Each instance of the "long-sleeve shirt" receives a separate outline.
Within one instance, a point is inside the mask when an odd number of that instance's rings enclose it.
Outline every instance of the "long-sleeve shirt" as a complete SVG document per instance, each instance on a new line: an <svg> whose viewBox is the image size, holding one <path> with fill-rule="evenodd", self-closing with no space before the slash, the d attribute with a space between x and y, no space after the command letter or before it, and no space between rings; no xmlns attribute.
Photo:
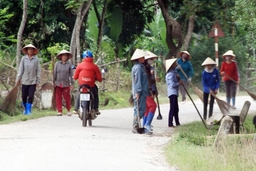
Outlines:
<svg viewBox="0 0 256 171"><path fill-rule="evenodd" d="M61 61L59 61L55 63L54 72L54 84L59 87L69 87L72 83L73 85L74 81L72 77L73 75L73 71L71 67L72 67L71 63L68 61L64 63Z"/></svg>
<svg viewBox="0 0 256 171"><path fill-rule="evenodd" d="M26 54L25 56L23 56L20 62L19 69L17 76L16 81L20 81L22 85L31 85L38 84L40 83L41 73L40 62L38 57L36 56L32 56L31 60Z"/></svg>
<svg viewBox="0 0 256 171"><path fill-rule="evenodd" d="M225 61L226 62L222 62L221 68L220 72L224 72L229 76L236 81L238 81L238 69L237 65L235 61L231 61L231 63L228 63ZM229 78L224 75L224 81L230 80Z"/></svg>
<svg viewBox="0 0 256 171"><path fill-rule="evenodd" d="M147 74L144 68L143 64L137 63L135 63L132 69L131 76L132 74L132 92L134 100L136 98L135 94L139 94L140 96L145 97L149 95L148 83L148 79Z"/></svg>
<svg viewBox="0 0 256 171"><path fill-rule="evenodd" d="M190 61L188 60L183 61L182 58L179 58L177 61L178 65L180 65L186 75L187 76L184 75L181 70L177 70L177 71L179 75L181 80L183 81L187 81L187 80L186 76L189 78L193 78L192 77L194 73L194 70L192 65Z"/></svg>
<svg viewBox="0 0 256 171"><path fill-rule="evenodd" d="M215 68L211 71L213 72L210 72L206 70L205 69L202 73L202 80L203 92L208 93L210 93L210 90L214 91L219 89L220 82L219 73L217 69Z"/></svg>
<svg viewBox="0 0 256 171"><path fill-rule="evenodd" d="M168 97L172 95L176 95L178 96L179 83L176 74L177 76L177 72L174 70L169 70L171 71L167 72L165 79L166 79L167 89L167 93Z"/></svg>

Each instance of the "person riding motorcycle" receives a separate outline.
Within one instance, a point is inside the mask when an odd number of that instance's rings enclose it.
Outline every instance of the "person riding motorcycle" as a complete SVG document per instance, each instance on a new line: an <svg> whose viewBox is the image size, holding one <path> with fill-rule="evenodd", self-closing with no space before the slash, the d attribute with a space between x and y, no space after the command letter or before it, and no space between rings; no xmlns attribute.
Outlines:
<svg viewBox="0 0 256 171"><path fill-rule="evenodd" d="M77 65L74 75L74 80L78 80L79 87L80 86L84 84L85 84L89 85L94 96L94 108L97 114L99 115L100 113L98 107L99 109L99 103L98 88L96 84L95 85L95 81L97 81L101 82L102 80L101 72L100 71L97 65L93 63L93 53L89 50L85 51L84 51L82 55L83 59L81 63ZM75 110L76 113L78 113L78 111L80 103L80 96L78 96L76 105Z"/></svg>

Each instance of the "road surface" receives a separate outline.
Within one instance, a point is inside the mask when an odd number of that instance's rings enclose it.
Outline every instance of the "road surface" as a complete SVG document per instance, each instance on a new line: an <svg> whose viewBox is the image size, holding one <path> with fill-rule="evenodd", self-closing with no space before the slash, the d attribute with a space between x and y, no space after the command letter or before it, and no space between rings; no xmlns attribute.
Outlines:
<svg viewBox="0 0 256 171"><path fill-rule="evenodd" d="M0 125L0 166L2 171L145 171L172 171L176 170L176 166L170 166L166 161L164 154L164 149L171 137L173 132L173 128L168 128L167 124L169 105L164 103L161 107L161 112L163 116L163 120L153 120L154 132L153 136L134 134L131 132L132 124L132 117L133 109L129 108L108 110L102 110L100 116L93 122L93 126L84 128L80 120L77 115L67 116L54 116L3 125ZM180 104L180 123L183 124L197 120L201 120L191 102L188 101L184 104ZM256 109L255 104L250 97L239 97L237 100L237 109L235 112L240 112L244 101L249 99L252 103L249 113L255 113ZM194 103L202 114L202 102L198 100ZM214 112L219 112L216 102Z"/></svg>

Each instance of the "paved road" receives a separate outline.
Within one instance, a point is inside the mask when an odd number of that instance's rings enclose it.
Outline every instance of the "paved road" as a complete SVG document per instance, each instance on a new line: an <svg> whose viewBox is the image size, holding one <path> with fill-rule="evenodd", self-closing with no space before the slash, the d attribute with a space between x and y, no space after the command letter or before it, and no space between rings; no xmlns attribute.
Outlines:
<svg viewBox="0 0 256 171"><path fill-rule="evenodd" d="M167 128L167 122L169 105L161 105L161 111L164 119L160 121L155 119L153 120L154 130L154 135L152 136L133 134L131 132L133 108L109 110L101 110L102 114L93 122L93 127L82 127L81 123L76 114L70 117L66 116L59 117L55 116L4 125L0 125L0 170L7 171L78 171L82 170L91 171L141 171L145 170L156 171L163 171L176 170L166 162L163 152L163 149L170 139L172 135L173 129ZM184 104L180 104L180 120L181 124L201 120L191 102L187 102ZM250 109L250 113L256 113L255 103L248 97L238 97L237 108L236 112L240 112L243 103L246 99L252 101L252 105ZM199 100L195 102L200 112L202 113L202 104ZM220 112L215 103L215 113Z"/></svg>

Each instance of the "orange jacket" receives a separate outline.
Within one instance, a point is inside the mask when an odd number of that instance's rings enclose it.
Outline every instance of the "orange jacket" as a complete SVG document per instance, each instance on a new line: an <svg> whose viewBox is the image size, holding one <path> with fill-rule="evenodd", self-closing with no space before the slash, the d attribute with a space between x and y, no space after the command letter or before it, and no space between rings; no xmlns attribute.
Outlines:
<svg viewBox="0 0 256 171"><path fill-rule="evenodd" d="M95 81L97 81L101 82L102 80L101 72L100 71L98 67L98 66L93 63L93 58L85 58L77 67L75 71L74 78L75 80L79 79L78 80L79 85L86 84L91 86L89 87L94 87L95 85Z"/></svg>

